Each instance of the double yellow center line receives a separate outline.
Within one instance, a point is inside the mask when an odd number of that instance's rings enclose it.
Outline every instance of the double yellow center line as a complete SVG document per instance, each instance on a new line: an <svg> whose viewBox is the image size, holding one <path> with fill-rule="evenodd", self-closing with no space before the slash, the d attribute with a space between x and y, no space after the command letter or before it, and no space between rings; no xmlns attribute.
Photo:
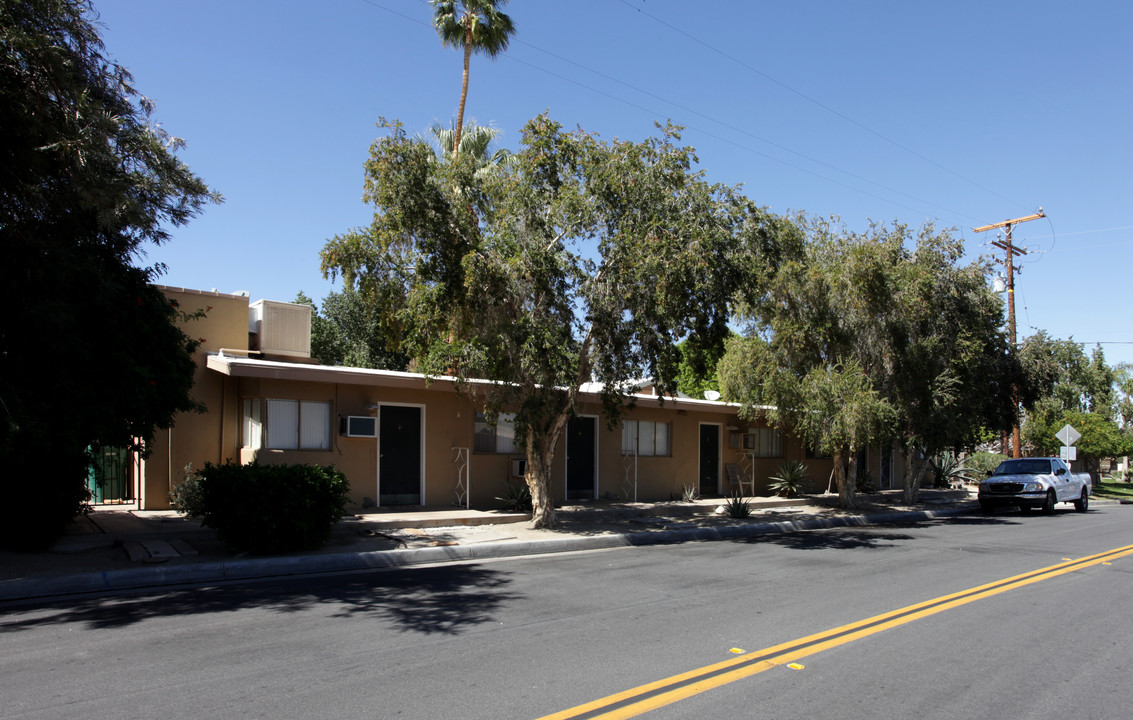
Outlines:
<svg viewBox="0 0 1133 720"><path fill-rule="evenodd" d="M1133 554L1133 544L1033 571L930 600L764 649L647 684L546 716L538 720L612 720L632 718L729 683L758 674L775 667L785 665L900 625L995 595Z"/></svg>

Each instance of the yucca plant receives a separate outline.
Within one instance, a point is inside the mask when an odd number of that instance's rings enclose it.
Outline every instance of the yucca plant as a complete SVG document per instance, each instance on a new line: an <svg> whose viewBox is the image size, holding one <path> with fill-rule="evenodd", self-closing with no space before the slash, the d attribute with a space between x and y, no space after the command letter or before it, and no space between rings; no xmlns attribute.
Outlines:
<svg viewBox="0 0 1133 720"><path fill-rule="evenodd" d="M697 486L693 485L686 485L683 489L682 500L685 502L694 502L701 497Z"/></svg>
<svg viewBox="0 0 1133 720"><path fill-rule="evenodd" d="M780 465L777 470L777 475L770 477L769 490L778 496L787 498L796 497L804 492L810 478L808 473L807 466L798 460L787 460Z"/></svg>

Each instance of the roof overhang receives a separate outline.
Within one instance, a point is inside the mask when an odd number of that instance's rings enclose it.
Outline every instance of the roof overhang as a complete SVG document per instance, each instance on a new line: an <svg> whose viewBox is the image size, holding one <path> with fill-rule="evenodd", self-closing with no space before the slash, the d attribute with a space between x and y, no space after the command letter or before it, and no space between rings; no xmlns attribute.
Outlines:
<svg viewBox="0 0 1133 720"><path fill-rule="evenodd" d="M297 363L229 355L222 353L209 353L205 364L208 369L230 377L249 378L422 390L456 392L461 384L486 388L492 385L491 381L472 379L461 379L449 376L429 376L417 373L338 366ZM740 405L703 399L670 397L642 394L629 394L628 398L638 407L661 407L668 409L691 411L737 413ZM602 386L595 383L587 383L580 389L579 398L585 402L600 402Z"/></svg>

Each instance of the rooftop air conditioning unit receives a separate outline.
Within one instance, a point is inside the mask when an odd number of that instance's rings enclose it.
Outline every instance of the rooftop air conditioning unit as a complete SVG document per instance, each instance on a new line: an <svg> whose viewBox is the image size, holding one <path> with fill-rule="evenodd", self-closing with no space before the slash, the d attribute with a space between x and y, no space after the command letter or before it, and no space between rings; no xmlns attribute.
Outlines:
<svg viewBox="0 0 1133 720"><path fill-rule="evenodd" d="M266 354L306 358L310 358L311 322L311 307L307 305L265 300L258 300L249 306L249 330L254 336L251 349L258 350Z"/></svg>

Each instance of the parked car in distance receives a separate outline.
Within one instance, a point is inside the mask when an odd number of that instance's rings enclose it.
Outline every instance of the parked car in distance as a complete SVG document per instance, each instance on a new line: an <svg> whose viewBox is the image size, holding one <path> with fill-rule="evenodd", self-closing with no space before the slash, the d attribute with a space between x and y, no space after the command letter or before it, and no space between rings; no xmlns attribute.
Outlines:
<svg viewBox="0 0 1133 720"><path fill-rule="evenodd" d="M1053 512L1055 504L1061 502L1072 503L1077 511L1086 513L1092 488L1091 476L1087 473L1072 473L1064 461L1058 458L1022 458L1005 460L979 485L978 500L983 512L992 512L996 507L1015 506L1024 512L1040 507L1046 515Z"/></svg>

